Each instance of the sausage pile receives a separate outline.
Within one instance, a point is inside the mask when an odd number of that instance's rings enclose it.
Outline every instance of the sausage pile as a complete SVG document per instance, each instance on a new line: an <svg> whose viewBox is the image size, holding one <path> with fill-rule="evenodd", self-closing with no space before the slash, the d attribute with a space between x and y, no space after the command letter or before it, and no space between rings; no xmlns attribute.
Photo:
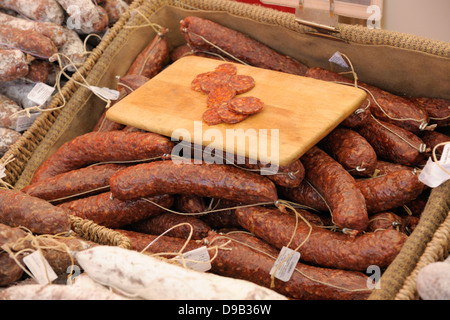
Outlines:
<svg viewBox="0 0 450 320"><path fill-rule="evenodd" d="M6 0L0 2L0 152L1 157L9 148L34 121L39 113L32 109L30 118L24 113L17 113L24 109L39 105L28 97L29 92L34 88L37 83L43 83L53 87L60 73L59 63L55 59L54 54L60 54L61 61L66 73L75 71L72 62L79 68L86 60L88 51L97 43L89 38L86 49L83 42L89 34L103 35L128 7L128 3L123 0L106 0L102 1L84 0L40 0L32 1L33 5L27 0ZM61 88L67 79L62 76L61 81ZM43 107L49 102L49 98Z"/></svg>
<svg viewBox="0 0 450 320"><path fill-rule="evenodd" d="M271 289L291 299L312 300L365 300L371 294L373 279L368 274L370 267L377 266L381 272L390 265L419 221L430 191L418 178L418 173L433 146L432 135L439 135L448 142L448 122L442 120L448 105L444 100L402 98L370 86L372 94L360 109L343 122L325 138L290 165L279 167L278 173L266 175L267 164L251 163L248 158L241 164L218 149L216 154L232 161L220 164L173 157L172 152L177 143L162 135L114 123L103 116L93 130L65 143L41 165L30 184L20 191L1 191L0 228L12 236L19 226L25 226L37 233L53 233L69 229L67 221L69 215L91 220L103 226L114 229L131 239L132 249L173 258L183 249L187 251L206 246L212 260L209 272L228 277L246 280ZM216 40L227 50L251 47L258 51L258 55L246 50L231 55L259 67L276 68L281 55L246 36L194 17L188 17L180 23L191 46L207 46L199 40L208 37L208 44ZM120 99L142 85L169 64L176 49L169 50L164 30L138 56L129 72L121 78ZM301 253L290 280L284 282L270 273L277 257L284 246ZM18 279L19 270L14 271L9 257L0 252L0 284L6 285ZM344 81L341 76L322 69L302 67L304 75L327 81ZM286 67L299 69L299 63L285 56ZM240 45L227 49L226 43L234 38ZM78 247L87 244L76 238ZM221 71L233 64L219 65ZM191 145L203 152L205 147Z"/></svg>
<svg viewBox="0 0 450 320"><path fill-rule="evenodd" d="M246 75L238 75L236 66L230 63L226 63L218 65L215 70L197 75L191 83L192 90L206 94L207 98L206 104L208 109L203 114L202 118L210 126L222 123L234 124L242 121L246 119L251 115L259 112L263 109L264 105L263 101L256 97L250 96L237 97L237 95L248 92L255 87L255 81L253 77Z"/></svg>

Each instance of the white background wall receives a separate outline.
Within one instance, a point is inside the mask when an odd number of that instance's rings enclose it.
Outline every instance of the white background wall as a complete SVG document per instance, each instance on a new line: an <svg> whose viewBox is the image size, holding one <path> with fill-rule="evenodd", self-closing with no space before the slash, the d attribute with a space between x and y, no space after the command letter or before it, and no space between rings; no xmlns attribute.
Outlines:
<svg viewBox="0 0 450 320"><path fill-rule="evenodd" d="M384 4L382 28L387 30L396 31L422 36L431 39L445 41L450 43L450 0L384 0Z"/></svg>

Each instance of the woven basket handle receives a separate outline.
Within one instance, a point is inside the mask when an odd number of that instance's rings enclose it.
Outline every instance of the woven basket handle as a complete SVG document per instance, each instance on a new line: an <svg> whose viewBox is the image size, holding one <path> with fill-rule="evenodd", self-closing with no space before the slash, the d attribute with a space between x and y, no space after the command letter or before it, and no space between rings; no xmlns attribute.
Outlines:
<svg viewBox="0 0 450 320"><path fill-rule="evenodd" d="M91 220L85 219L71 215L69 216L72 227L72 230L78 235L86 240L92 241L99 244L104 245L116 246L121 247L127 249L131 249L132 246L129 238L119 232L116 231L97 224Z"/></svg>

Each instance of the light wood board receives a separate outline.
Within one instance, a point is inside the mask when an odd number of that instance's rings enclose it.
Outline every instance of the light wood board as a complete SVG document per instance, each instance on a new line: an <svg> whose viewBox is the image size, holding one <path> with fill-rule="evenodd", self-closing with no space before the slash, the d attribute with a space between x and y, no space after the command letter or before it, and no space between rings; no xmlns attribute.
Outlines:
<svg viewBox="0 0 450 320"><path fill-rule="evenodd" d="M111 107L106 114L108 119L173 138L232 152L240 156L244 156L277 165L286 165L301 157L304 153L327 135L358 108L366 98L366 94L363 90L352 87L254 67L236 63L238 73L252 76L256 83L255 89L239 96L254 96L262 100L265 104L262 111L237 124L221 124L210 127L202 121L202 115L206 108L207 95L191 90L191 83L195 75L212 70L224 61L192 56L187 56L174 62L145 84Z"/></svg>

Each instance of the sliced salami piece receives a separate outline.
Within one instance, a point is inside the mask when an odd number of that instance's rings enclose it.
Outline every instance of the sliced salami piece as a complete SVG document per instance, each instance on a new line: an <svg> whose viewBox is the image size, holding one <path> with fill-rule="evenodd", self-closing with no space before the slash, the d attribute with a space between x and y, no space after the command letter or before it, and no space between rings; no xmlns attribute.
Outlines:
<svg viewBox="0 0 450 320"><path fill-rule="evenodd" d="M204 77L201 78L200 83L201 89L204 93L208 94L214 87L223 85L229 83L231 76L230 74L220 71L215 71L210 73Z"/></svg>
<svg viewBox="0 0 450 320"><path fill-rule="evenodd" d="M231 100L230 99L229 107L231 110L239 114L245 115L249 115L254 114L259 112L263 109L264 105L263 101L258 98L249 96L245 97L236 97Z"/></svg>
<svg viewBox="0 0 450 320"><path fill-rule="evenodd" d="M225 104L224 104L217 109L217 111L219 115L223 122L230 124L234 124L242 121L248 118L248 115L240 114L237 113L233 111L229 108L229 103Z"/></svg>
<svg viewBox="0 0 450 320"><path fill-rule="evenodd" d="M229 86L230 85L224 84L226 85L222 85L214 87L209 93L207 99L207 107L209 108L213 108L221 106L224 102L228 102L236 96L236 90Z"/></svg>
<svg viewBox="0 0 450 320"><path fill-rule="evenodd" d="M253 77L246 75L235 75L231 77L229 82L231 87L232 87L236 90L237 94L241 94L249 91L255 87L255 81Z"/></svg>
<svg viewBox="0 0 450 320"><path fill-rule="evenodd" d="M192 80L191 85L192 90L203 93L203 92L200 85L201 79L208 76L211 72L207 72L199 74Z"/></svg>
<svg viewBox="0 0 450 320"><path fill-rule="evenodd" d="M218 112L218 108L209 108L204 112L202 117L205 122L206 123L210 126L216 125L222 123L223 123L223 121Z"/></svg>
<svg viewBox="0 0 450 320"><path fill-rule="evenodd" d="M225 64L221 64L215 68L215 71L225 72L226 73L232 75L232 76L237 74L237 70L236 66L230 63L223 63Z"/></svg>

